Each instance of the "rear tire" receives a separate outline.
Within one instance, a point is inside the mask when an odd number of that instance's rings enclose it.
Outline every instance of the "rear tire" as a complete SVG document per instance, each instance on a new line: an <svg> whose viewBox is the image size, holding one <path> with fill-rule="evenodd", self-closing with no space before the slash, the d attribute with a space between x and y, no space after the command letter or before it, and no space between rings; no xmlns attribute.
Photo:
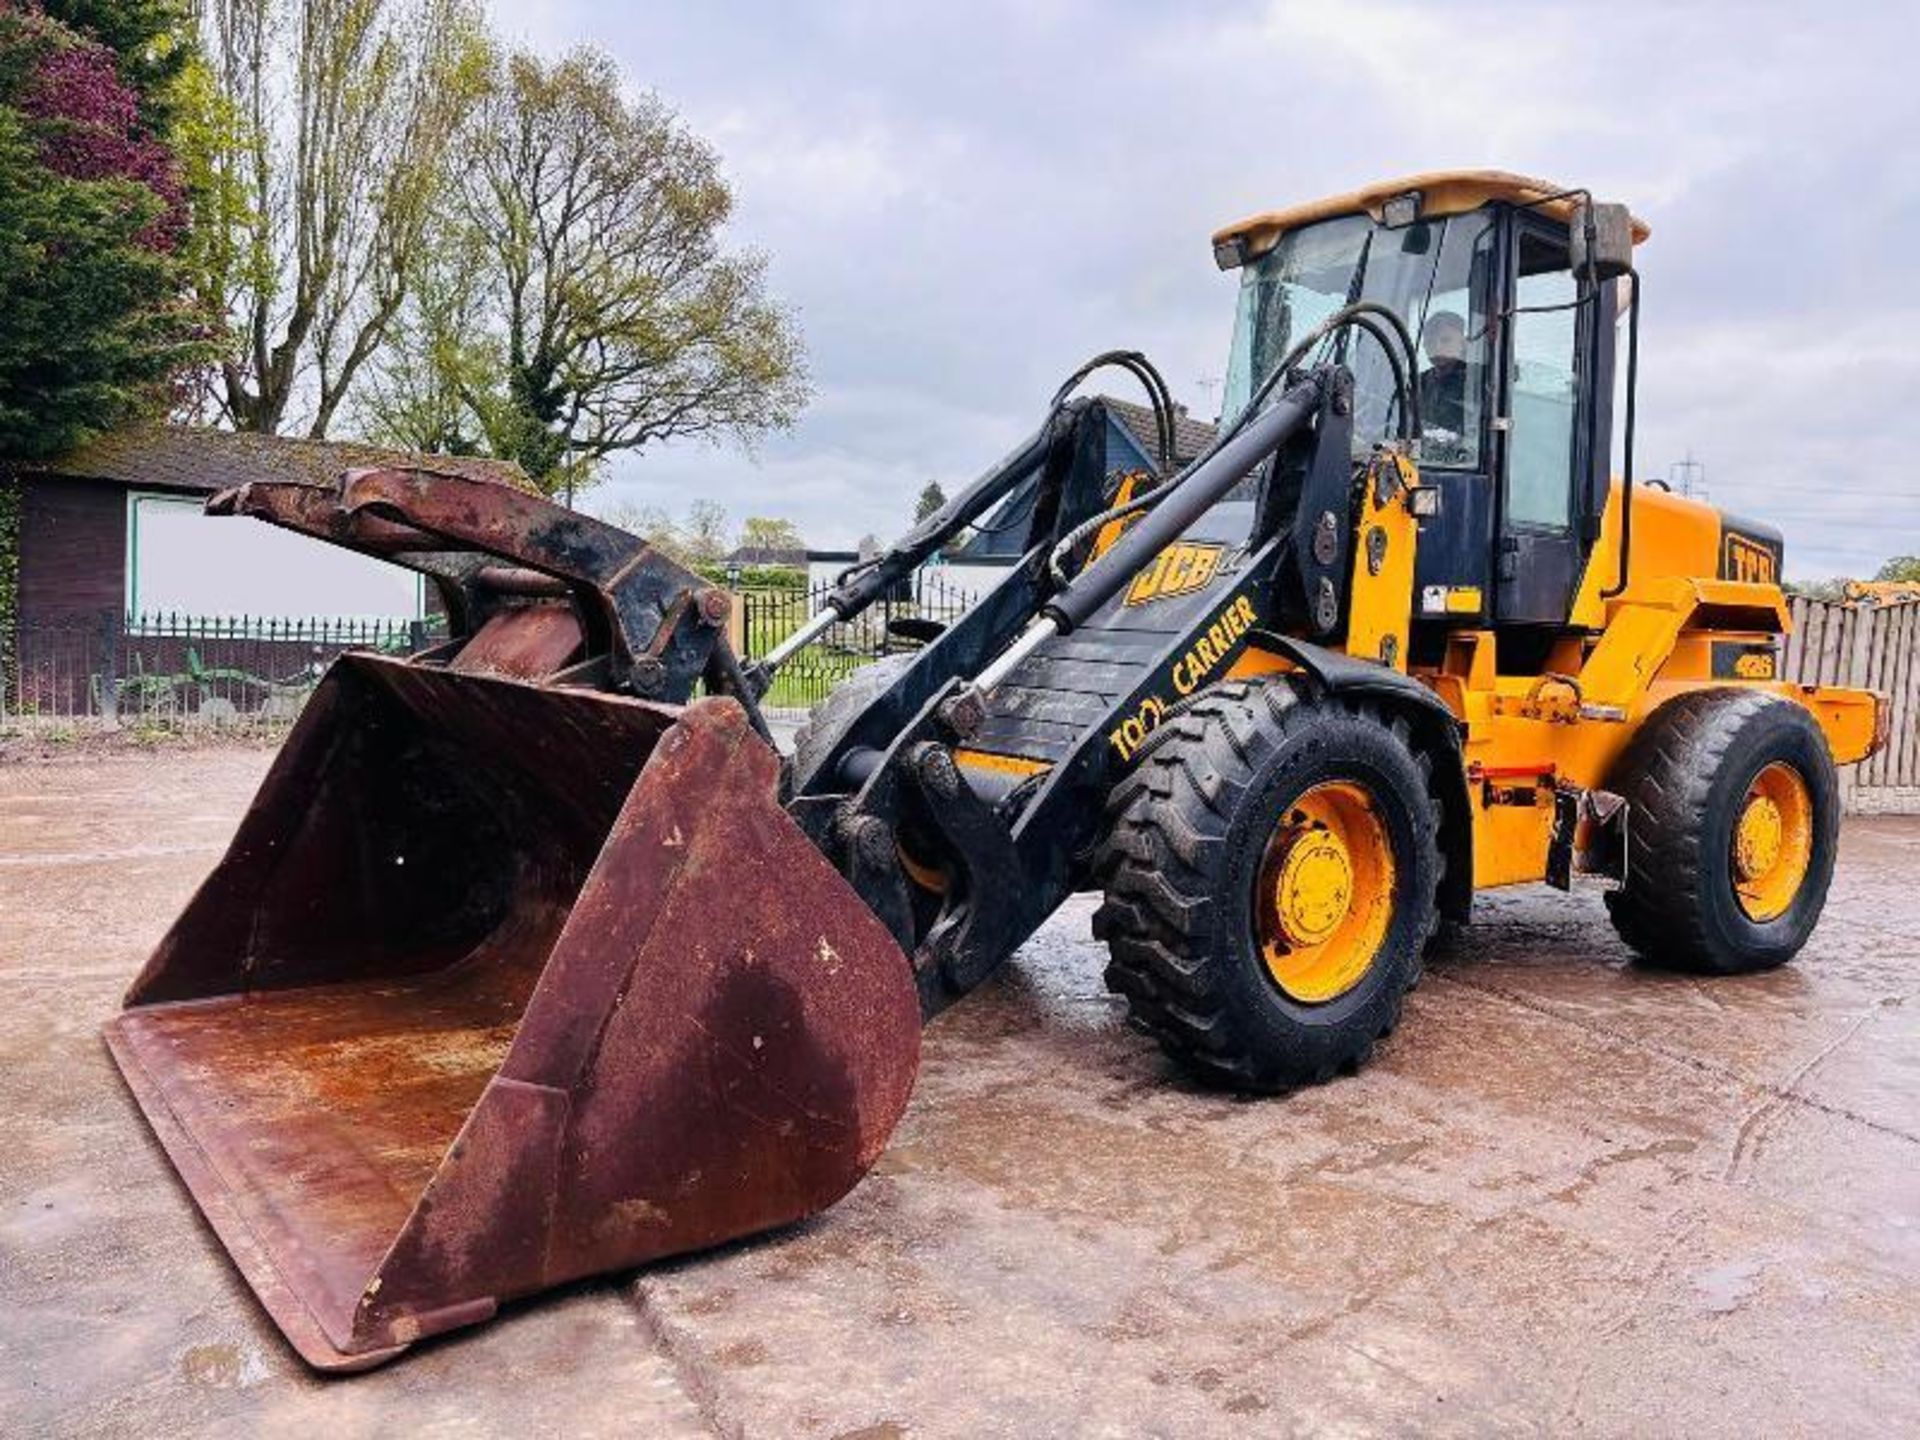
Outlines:
<svg viewBox="0 0 1920 1440"><path fill-rule="evenodd" d="M1770 970L1794 958L1821 915L1833 870L1840 810L1835 768L1819 725L1804 707L1772 692L1729 689L1694 691L1669 702L1648 718L1608 785L1628 800L1628 879L1605 899L1617 932L1647 964L1693 973L1728 975Z"/></svg>
<svg viewBox="0 0 1920 1440"><path fill-rule="evenodd" d="M1164 723L1110 799L1111 830L1095 865L1106 892L1094 929L1111 947L1106 983L1127 1000L1131 1020L1178 1060L1209 1080L1248 1090L1276 1091L1326 1080L1362 1064L1398 1020L1404 994L1418 979L1423 948L1438 924L1438 809L1430 788L1430 759L1414 751L1405 721L1311 697L1289 680L1276 679L1221 685ZM1327 860L1327 834L1345 837L1334 849L1351 861ZM1317 873L1320 884L1282 890ZM1364 862L1371 836L1380 859Z"/></svg>

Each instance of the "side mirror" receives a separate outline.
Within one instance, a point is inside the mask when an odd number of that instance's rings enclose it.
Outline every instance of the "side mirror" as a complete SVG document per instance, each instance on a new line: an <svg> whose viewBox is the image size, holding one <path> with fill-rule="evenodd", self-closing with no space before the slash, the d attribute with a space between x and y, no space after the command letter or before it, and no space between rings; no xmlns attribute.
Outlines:
<svg viewBox="0 0 1920 1440"><path fill-rule="evenodd" d="M1576 276L1597 284L1628 274L1633 268L1632 220L1626 205L1583 201L1575 204L1569 224L1572 270Z"/></svg>

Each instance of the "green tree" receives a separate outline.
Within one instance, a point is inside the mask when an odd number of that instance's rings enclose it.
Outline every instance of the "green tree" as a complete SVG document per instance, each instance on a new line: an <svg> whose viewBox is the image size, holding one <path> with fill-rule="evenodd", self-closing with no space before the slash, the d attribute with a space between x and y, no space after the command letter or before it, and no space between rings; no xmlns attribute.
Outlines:
<svg viewBox="0 0 1920 1440"><path fill-rule="evenodd" d="M1874 578L1882 582L1920 582L1920 556L1904 555L1891 558L1881 566Z"/></svg>
<svg viewBox="0 0 1920 1440"><path fill-rule="evenodd" d="M754 516L743 520L739 536L739 547L744 548L771 551L805 551L806 542L794 522L786 519Z"/></svg>
<svg viewBox="0 0 1920 1440"><path fill-rule="evenodd" d="M1835 602L1844 601L1849 581L1843 577L1806 581L1789 578L1783 582L1783 588L1790 596L1802 596L1808 599Z"/></svg>
<svg viewBox="0 0 1920 1440"><path fill-rule="evenodd" d="M386 352L374 366L357 400L358 420L371 439L401 448L430 454L473 455L487 453L488 437L467 398L475 381L469 362L471 338L480 322L477 256L468 246L429 246L420 259L410 300L396 315ZM616 520L619 524L654 543L643 528ZM649 512L666 522L665 511Z"/></svg>
<svg viewBox="0 0 1920 1440"><path fill-rule="evenodd" d="M192 316L180 305L178 185L171 156L138 127L136 97L120 82L113 54L37 12L0 8L0 272L8 289L0 310L0 455L23 460L58 453L143 411L164 407L173 377L198 357Z"/></svg>
<svg viewBox="0 0 1920 1440"><path fill-rule="evenodd" d="M515 460L547 493L573 495L611 455L674 438L743 441L791 424L808 398L801 342L789 317L765 293L763 259L723 248L721 233L733 203L715 156L657 97L624 98L620 73L606 56L581 50L550 63L524 53L497 64L457 165L461 179L439 228L453 252L437 261L438 293L417 295L403 324L409 347L390 353L373 406L385 430L449 428L445 396L458 394L465 417L451 429L482 434L490 454Z"/></svg>
<svg viewBox="0 0 1920 1440"><path fill-rule="evenodd" d="M177 112L177 87L194 54L194 20L190 0L39 0L44 12L76 32L93 38L117 54L120 77L139 97L143 124L154 134L166 136Z"/></svg>
<svg viewBox="0 0 1920 1440"><path fill-rule="evenodd" d="M947 496L937 481L929 481L923 488L916 501L914 516L915 523L925 520L943 507L947 502Z"/></svg>

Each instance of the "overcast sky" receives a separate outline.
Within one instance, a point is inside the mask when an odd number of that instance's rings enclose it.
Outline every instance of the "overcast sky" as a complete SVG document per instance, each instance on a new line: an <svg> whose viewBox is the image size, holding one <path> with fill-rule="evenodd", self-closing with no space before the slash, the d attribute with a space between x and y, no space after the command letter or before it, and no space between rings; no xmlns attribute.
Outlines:
<svg viewBox="0 0 1920 1440"><path fill-rule="evenodd" d="M1485 165L1548 177L1630 203L1655 229L1639 260L1645 278L1640 473L1660 476L1691 451L1715 503L1783 526L1792 576L1869 573L1889 553L1920 552L1920 94L1904 67L1920 23L1915 4L1703 4L1077 3L1073 0L628 5L603 0L491 0L503 34L549 53L587 42L612 52L636 86L656 89L719 149L738 196L734 239L769 253L772 290L800 316L817 396L798 426L749 456L692 445L656 448L618 463L598 498L681 508L694 495L717 497L733 513L789 516L816 547L901 529L924 482L962 483L1030 429L1059 378L1094 350L1143 348L1197 414L1212 415L1230 327L1233 279L1214 269L1206 236L1242 214L1424 169Z"/></svg>

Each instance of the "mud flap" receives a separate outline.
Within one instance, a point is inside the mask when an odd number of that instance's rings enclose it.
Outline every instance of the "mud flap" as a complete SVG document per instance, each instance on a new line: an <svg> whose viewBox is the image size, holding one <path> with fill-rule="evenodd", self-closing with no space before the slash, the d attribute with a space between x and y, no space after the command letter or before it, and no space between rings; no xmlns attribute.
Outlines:
<svg viewBox="0 0 1920 1440"><path fill-rule="evenodd" d="M290 737L224 859L159 946L105 1037L136 1098L235 1264L302 1357L321 1370L365 1369L426 1336L487 1319L503 1301L582 1277L721 1243L815 1214L849 1191L886 1145L918 1069L920 1014L908 961L885 929L775 802L777 760L728 699L676 707L353 655L335 665Z"/></svg>

